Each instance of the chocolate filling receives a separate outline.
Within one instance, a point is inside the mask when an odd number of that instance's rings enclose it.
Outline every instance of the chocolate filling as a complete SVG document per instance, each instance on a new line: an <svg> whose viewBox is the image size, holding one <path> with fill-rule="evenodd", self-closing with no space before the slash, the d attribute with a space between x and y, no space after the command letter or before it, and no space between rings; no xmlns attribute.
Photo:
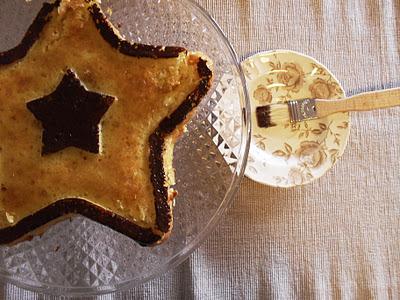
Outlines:
<svg viewBox="0 0 400 300"><path fill-rule="evenodd" d="M95 154L99 153L99 125L102 118L114 101L114 97L104 95L94 92L90 92L84 87L75 73L71 69L67 71L60 83L54 92L44 97L28 102L27 107L42 124L43 130L42 138L43 142L42 155L54 153L71 146L76 147Z"/></svg>
<svg viewBox="0 0 400 300"><path fill-rule="evenodd" d="M82 199L74 199L62 199L23 219L15 225L0 230L0 244L10 243L28 234L32 231L67 214L79 214L111 228L135 240L143 246L153 245L163 237L149 229L143 228L124 218ZM172 219L172 212L168 197L168 190L165 186L165 175L163 161L163 153L166 136L175 130L178 125L184 121L187 116L200 102L210 88L212 73L205 60L199 59L198 66L198 72L201 78L198 86L172 114L164 119L154 133L149 137L150 151L149 159L155 204L157 228L162 232L169 232ZM186 52L186 49L178 47L159 47L137 44L132 44L119 38L97 4L89 6L89 11L101 35L108 43L122 54L135 57L162 58L169 58L178 57L181 52ZM0 64L9 64L25 56L30 48L39 37L45 25L50 19L50 12L60 4L60 0L52 4L45 3L39 14L29 29L20 45L8 51L0 53Z"/></svg>

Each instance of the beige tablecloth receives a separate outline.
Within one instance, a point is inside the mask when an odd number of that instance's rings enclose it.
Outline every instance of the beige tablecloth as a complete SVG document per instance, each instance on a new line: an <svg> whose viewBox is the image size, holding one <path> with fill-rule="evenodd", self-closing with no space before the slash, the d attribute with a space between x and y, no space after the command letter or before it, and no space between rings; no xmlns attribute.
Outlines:
<svg viewBox="0 0 400 300"><path fill-rule="evenodd" d="M347 151L337 165L323 178L308 186L285 190L266 187L245 178L234 205L211 237L184 263L167 274L131 291L104 296L98 299L130 298L134 296L143 299L334 299L400 299L400 107L388 110L353 115L353 125ZM198 0L216 19L242 58L261 50L290 49L310 55L325 64L337 77L349 95L363 91L400 86L400 0L324 0L281 1L271 0ZM7 285L0 287L0 296L16 299L42 297Z"/></svg>

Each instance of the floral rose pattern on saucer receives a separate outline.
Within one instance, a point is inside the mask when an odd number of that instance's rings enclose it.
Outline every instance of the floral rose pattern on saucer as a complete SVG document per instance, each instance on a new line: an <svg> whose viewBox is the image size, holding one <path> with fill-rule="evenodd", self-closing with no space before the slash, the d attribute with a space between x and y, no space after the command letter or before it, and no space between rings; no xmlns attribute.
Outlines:
<svg viewBox="0 0 400 300"><path fill-rule="evenodd" d="M280 61L277 66L271 61L270 65L273 71L280 70L284 71L277 73L277 78L278 82L284 84L283 88L289 91L298 92L303 87L304 83L304 78L305 76L301 66L295 63L284 63L282 69Z"/></svg>
<svg viewBox="0 0 400 300"><path fill-rule="evenodd" d="M348 113L340 113L321 119L298 123L293 125L288 122L269 128L258 128L256 119L255 110L257 106L279 103L284 103L291 99L318 98L334 99L344 97L344 91L334 76L322 65L311 58L292 51L274 51L258 54L249 58L242 63L251 97L253 130L251 146L246 175L256 181L267 185L283 187L290 187L309 183L325 174L336 162L345 150L350 130L350 119Z"/></svg>
<svg viewBox="0 0 400 300"><path fill-rule="evenodd" d="M253 96L259 103L270 104L272 100L272 94L265 86L261 85L259 85L257 89L254 91Z"/></svg>

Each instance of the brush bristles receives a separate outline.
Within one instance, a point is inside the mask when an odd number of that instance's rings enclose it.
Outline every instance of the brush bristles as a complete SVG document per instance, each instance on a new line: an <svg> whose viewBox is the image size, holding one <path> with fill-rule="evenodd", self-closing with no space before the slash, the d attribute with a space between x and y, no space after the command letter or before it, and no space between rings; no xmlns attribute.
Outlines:
<svg viewBox="0 0 400 300"><path fill-rule="evenodd" d="M259 127L262 128L266 128L274 126L276 126L276 124L271 123L271 116L270 118L271 109L269 105L267 106L257 107L256 110L257 122Z"/></svg>
<svg viewBox="0 0 400 300"><path fill-rule="evenodd" d="M276 126L278 124L282 124L290 122L290 118L288 106L287 104L274 104L272 105L262 106L256 108L257 121L259 128L267 128Z"/></svg>

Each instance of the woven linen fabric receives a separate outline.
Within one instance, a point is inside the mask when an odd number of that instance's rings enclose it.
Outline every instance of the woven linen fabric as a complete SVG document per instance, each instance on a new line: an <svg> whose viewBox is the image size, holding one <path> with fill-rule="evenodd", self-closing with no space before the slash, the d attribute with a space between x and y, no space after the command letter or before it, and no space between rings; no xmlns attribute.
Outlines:
<svg viewBox="0 0 400 300"><path fill-rule="evenodd" d="M353 114L351 134L347 150L337 165L322 178L307 186L288 189L280 189L264 186L247 179L243 180L240 191L231 209L210 237L182 264L163 276L131 290L103 296L96 299L358 299L400 299L400 107L387 110ZM210 12L222 28L242 59L259 51L278 49L290 49L312 56L327 66L342 84L348 95L371 90L400 86L400 0L304 0L300 1L250 0L198 0L197 2ZM13 299L53 299L24 290L3 282L0 288L0 298Z"/></svg>

